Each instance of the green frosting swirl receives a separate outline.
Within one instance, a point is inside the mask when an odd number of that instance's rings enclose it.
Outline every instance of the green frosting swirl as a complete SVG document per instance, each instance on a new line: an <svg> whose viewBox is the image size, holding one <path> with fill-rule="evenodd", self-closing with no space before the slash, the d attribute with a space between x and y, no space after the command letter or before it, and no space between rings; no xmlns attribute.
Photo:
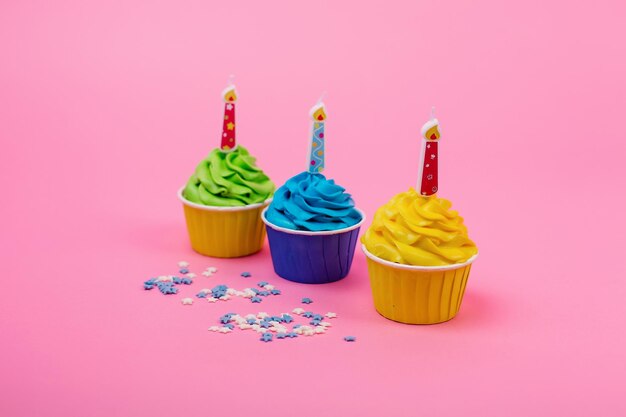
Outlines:
<svg viewBox="0 0 626 417"><path fill-rule="evenodd" d="M263 202L272 196L276 185L255 165L256 159L243 147L239 145L234 151L226 153L218 149L214 149L197 167L194 173L189 180L183 192L183 196L189 201L202 205L227 207L232 206L241 206Z"/></svg>

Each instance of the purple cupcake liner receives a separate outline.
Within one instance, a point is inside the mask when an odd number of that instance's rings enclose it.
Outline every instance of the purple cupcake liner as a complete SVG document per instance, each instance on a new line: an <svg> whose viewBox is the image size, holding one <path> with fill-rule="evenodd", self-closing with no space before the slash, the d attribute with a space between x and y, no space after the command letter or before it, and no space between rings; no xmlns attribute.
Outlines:
<svg viewBox="0 0 626 417"><path fill-rule="evenodd" d="M271 223L266 219L264 210L261 217L266 226L272 260L275 272L281 277L294 282L310 284L320 284L338 281L347 276L350 270L361 225L365 219L364 213L357 209L362 218L356 225L333 231L315 232L292 230L276 226Z"/></svg>

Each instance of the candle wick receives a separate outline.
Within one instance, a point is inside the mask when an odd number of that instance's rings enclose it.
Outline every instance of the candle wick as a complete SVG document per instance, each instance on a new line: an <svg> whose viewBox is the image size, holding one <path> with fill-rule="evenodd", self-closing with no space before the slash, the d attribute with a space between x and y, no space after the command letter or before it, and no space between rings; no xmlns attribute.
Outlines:
<svg viewBox="0 0 626 417"><path fill-rule="evenodd" d="M322 102L325 97L327 93L327 91L324 91L319 98L317 102L318 104Z"/></svg>
<svg viewBox="0 0 626 417"><path fill-rule="evenodd" d="M234 84L234 80L235 76L234 74L230 74L228 80L228 85L232 85Z"/></svg>
<svg viewBox="0 0 626 417"><path fill-rule="evenodd" d="M435 119L435 115L434 117L435 112L435 108L433 105L431 108L431 115L430 117L431 121Z"/></svg>

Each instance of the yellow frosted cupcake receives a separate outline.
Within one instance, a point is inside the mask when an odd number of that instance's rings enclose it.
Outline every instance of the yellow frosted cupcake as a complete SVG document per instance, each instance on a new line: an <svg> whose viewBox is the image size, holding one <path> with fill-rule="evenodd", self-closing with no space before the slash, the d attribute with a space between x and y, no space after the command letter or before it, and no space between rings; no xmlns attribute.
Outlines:
<svg viewBox="0 0 626 417"><path fill-rule="evenodd" d="M469 236L462 217L456 211L451 209L451 202L436 195L438 190L437 171L439 130L437 120L433 118L422 129L423 138L422 159L418 184L421 193L412 188L393 197L389 202L378 209L371 225L362 238L362 248L367 257L369 271L375 307L380 314L391 320L412 324L432 324L446 321L454 317L459 311L472 263L478 257L478 249Z"/></svg>

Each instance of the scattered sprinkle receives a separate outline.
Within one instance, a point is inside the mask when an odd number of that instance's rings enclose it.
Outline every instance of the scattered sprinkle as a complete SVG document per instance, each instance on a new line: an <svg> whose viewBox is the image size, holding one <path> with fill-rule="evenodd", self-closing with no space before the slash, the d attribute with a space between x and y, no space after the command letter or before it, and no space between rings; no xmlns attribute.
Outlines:
<svg viewBox="0 0 626 417"><path fill-rule="evenodd" d="M328 318L336 318L337 316L337 314L332 312L328 312L324 315Z"/></svg>
<svg viewBox="0 0 626 417"><path fill-rule="evenodd" d="M271 342L273 338L273 337L272 333L268 332L264 332L266 333L263 333L260 339L261 341L266 342Z"/></svg>
<svg viewBox="0 0 626 417"><path fill-rule="evenodd" d="M252 276L250 272L242 272L240 275L243 277L248 278Z"/></svg>
<svg viewBox="0 0 626 417"><path fill-rule="evenodd" d="M189 263L185 261L179 261L178 264L179 267L188 267L189 265Z"/></svg>
<svg viewBox="0 0 626 417"><path fill-rule="evenodd" d="M356 341L356 337L354 336L345 336L344 339L346 342L354 342Z"/></svg>
<svg viewBox="0 0 626 417"><path fill-rule="evenodd" d="M313 303L313 300L307 297L303 298L302 299L302 303L305 304L309 304Z"/></svg>
<svg viewBox="0 0 626 417"><path fill-rule="evenodd" d="M193 303L193 299L191 298L183 298L181 301L182 304L185 305L192 305Z"/></svg>

